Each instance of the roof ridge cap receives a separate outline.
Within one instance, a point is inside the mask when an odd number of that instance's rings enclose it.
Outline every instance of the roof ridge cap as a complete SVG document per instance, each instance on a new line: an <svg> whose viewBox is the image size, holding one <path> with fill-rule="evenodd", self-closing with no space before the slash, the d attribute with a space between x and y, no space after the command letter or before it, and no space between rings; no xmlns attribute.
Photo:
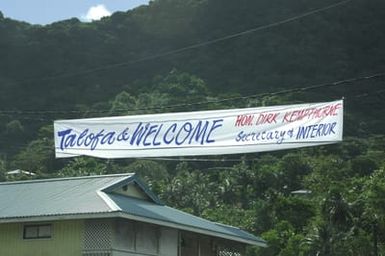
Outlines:
<svg viewBox="0 0 385 256"><path fill-rule="evenodd" d="M116 174L96 175L84 176L66 177L58 178L57 176L56 178L40 179L26 180L12 181L0 182L0 185L10 185L19 184L38 183L48 182L63 181L71 180L90 179L99 178L118 177L130 177L135 175L135 173L118 173L120 174Z"/></svg>

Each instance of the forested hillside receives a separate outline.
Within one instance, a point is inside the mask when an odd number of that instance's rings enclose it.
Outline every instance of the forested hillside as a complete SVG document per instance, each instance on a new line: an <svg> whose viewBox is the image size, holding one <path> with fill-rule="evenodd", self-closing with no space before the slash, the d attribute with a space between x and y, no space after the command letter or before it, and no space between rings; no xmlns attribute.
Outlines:
<svg viewBox="0 0 385 256"><path fill-rule="evenodd" d="M385 109L385 2L380 0L356 0L340 2L333 0L237 0L154 0L148 5L125 12L120 12L96 22L84 23L75 18L43 26L34 25L5 18L0 11L0 181L31 177L6 175L7 171L18 169L32 171L40 178L126 172L137 172L167 204L209 219L241 227L265 238L269 244L268 248L251 248L247 255L385 255L385 118L382 114ZM54 159L53 133L52 124L57 119L266 106L307 102L330 101L345 98L344 141L337 145L255 154L169 159L143 159L105 160L83 157L62 160Z"/></svg>

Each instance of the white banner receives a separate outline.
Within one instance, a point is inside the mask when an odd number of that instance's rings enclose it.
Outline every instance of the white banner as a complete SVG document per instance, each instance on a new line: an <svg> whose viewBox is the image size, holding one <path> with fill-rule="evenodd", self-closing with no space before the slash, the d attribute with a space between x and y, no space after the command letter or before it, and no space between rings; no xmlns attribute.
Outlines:
<svg viewBox="0 0 385 256"><path fill-rule="evenodd" d="M335 143L342 140L343 128L343 100L332 102L239 109L176 113L98 118L54 121L56 157L70 157L84 155L105 158L153 157L172 156L209 155L232 154L278 150Z"/></svg>

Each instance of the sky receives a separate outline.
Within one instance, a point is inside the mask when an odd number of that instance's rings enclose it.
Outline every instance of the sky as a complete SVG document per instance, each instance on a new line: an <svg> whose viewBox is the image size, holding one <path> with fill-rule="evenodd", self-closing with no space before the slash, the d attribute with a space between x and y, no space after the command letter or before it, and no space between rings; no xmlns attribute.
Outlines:
<svg viewBox="0 0 385 256"><path fill-rule="evenodd" d="M0 0L0 10L5 17L21 21L25 21L32 24L36 24L45 25L54 22L75 17L83 21L97 20L104 16L108 16L117 11L126 11L141 5L148 4L149 0Z"/></svg>

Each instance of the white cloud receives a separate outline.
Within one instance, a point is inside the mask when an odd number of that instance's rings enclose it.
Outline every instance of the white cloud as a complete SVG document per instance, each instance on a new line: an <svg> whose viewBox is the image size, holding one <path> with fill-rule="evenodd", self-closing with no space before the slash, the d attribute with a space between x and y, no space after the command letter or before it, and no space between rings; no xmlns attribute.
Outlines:
<svg viewBox="0 0 385 256"><path fill-rule="evenodd" d="M95 20L99 20L104 17L112 15L111 14L111 12L102 4L101 4L94 6L90 7L86 14L81 16L82 20L90 22L91 21Z"/></svg>

